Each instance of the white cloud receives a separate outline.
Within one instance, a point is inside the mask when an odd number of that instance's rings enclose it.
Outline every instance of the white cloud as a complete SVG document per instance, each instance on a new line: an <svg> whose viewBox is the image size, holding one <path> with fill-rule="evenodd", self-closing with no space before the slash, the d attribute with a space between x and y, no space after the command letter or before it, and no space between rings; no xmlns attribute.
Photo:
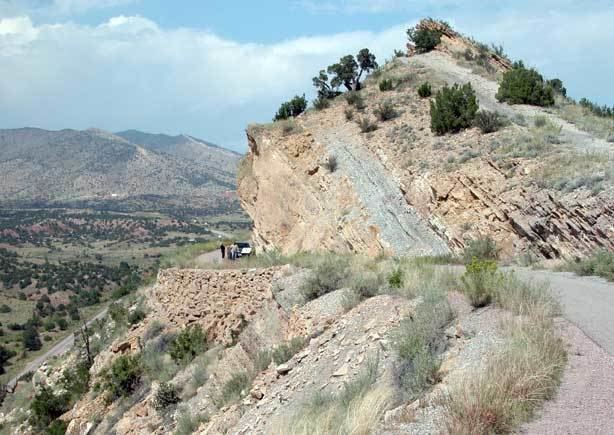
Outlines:
<svg viewBox="0 0 614 435"><path fill-rule="evenodd" d="M27 16L0 21L0 95L0 110L4 114L1 127L33 124L47 128L85 128L93 126L115 130L126 128L182 131L217 141L243 142L242 130L249 121L268 121L281 101L297 93L311 92L311 77L320 69L347 53L368 46L382 58L404 44L404 26L399 26L380 32L357 32L296 39L273 44L238 43L205 31L186 29L164 30L147 18L118 16L96 27L71 24L34 26Z"/></svg>
<svg viewBox="0 0 614 435"><path fill-rule="evenodd" d="M93 126L113 130L132 128L173 133L184 132L239 148L244 146L242 129L250 122L269 120L281 101L293 95L312 92L311 77L341 56L367 46L382 60L404 45L406 23L378 32L356 32L298 38L271 44L240 43L203 30L162 28L147 18L136 16L117 16L97 26L87 26L70 23L51 25L34 25L27 16L0 20L0 114L0 128L32 125L47 128L85 128ZM460 30L486 42L502 42L510 54L540 68L548 76L560 76L575 97L587 96L602 103L613 104L614 96L609 80L614 67L614 58L608 55L614 43L614 32L604 31L614 19L614 8L578 10L576 6L570 10L543 11L539 13L500 11L486 17L473 14L458 15L451 21Z"/></svg>
<svg viewBox="0 0 614 435"><path fill-rule="evenodd" d="M141 1L139 0L0 0L0 17L6 17L15 16L21 14L34 14L48 17L61 16L84 13L91 10L111 8Z"/></svg>

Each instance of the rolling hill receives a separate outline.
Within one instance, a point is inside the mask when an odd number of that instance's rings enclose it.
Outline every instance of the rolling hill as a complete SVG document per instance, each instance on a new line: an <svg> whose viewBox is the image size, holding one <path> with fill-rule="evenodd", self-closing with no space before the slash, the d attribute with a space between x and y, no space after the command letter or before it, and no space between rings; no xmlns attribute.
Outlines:
<svg viewBox="0 0 614 435"><path fill-rule="evenodd" d="M124 137L96 129L50 131L32 128L0 130L0 202L33 202L112 201L145 197L155 197L157 201L187 201L195 208L203 207L235 190L235 173L240 154L185 136L151 135L139 132L123 132Z"/></svg>

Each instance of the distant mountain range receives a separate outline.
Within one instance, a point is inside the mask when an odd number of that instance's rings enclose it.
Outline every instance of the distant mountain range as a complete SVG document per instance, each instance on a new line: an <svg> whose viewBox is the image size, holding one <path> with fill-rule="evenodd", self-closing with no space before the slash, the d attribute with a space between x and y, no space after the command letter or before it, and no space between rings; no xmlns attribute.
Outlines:
<svg viewBox="0 0 614 435"><path fill-rule="evenodd" d="M65 202L69 201L116 200L149 196L207 204L212 199L226 195L236 189L236 171L241 155L205 141L187 135L171 136L160 134L152 134L131 130L115 134L95 129L82 131L72 130L50 131L32 128L0 130L0 202L38 201Z"/></svg>

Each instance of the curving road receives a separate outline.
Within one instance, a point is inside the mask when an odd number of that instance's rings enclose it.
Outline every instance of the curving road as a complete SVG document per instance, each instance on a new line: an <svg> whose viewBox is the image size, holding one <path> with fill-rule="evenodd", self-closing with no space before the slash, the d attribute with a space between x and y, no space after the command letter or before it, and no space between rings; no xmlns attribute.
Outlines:
<svg viewBox="0 0 614 435"><path fill-rule="evenodd" d="M614 284L598 277L581 277L568 272L553 272L514 267L509 269L513 270L522 278L526 280L535 280L548 281L553 292L558 295L562 304L565 318L577 326L590 338L611 355L614 355Z"/></svg>
<svg viewBox="0 0 614 435"><path fill-rule="evenodd" d="M19 378L27 373L36 371L43 363L53 357L61 355L69 351L74 346L75 338L74 333L71 333L43 354L28 363L24 369L16 376L8 382L7 386L11 388L14 386ZM108 309L106 306L104 309L86 323L89 326L98 319L102 319L106 314Z"/></svg>

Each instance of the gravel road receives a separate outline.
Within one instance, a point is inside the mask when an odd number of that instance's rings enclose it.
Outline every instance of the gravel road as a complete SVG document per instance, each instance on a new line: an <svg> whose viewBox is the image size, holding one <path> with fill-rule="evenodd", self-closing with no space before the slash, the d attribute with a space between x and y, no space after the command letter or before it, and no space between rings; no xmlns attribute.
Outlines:
<svg viewBox="0 0 614 435"><path fill-rule="evenodd" d="M557 327L568 345L568 365L559 390L555 398L547 403L534 420L520 429L519 433L544 435L581 434L612 434L614 425L614 284L597 277L581 277L565 272L538 271L526 268L508 267L503 270L514 270L521 279L532 281L548 281L553 292L559 296L565 317L558 322ZM465 267L458 266L453 269L460 273Z"/></svg>

